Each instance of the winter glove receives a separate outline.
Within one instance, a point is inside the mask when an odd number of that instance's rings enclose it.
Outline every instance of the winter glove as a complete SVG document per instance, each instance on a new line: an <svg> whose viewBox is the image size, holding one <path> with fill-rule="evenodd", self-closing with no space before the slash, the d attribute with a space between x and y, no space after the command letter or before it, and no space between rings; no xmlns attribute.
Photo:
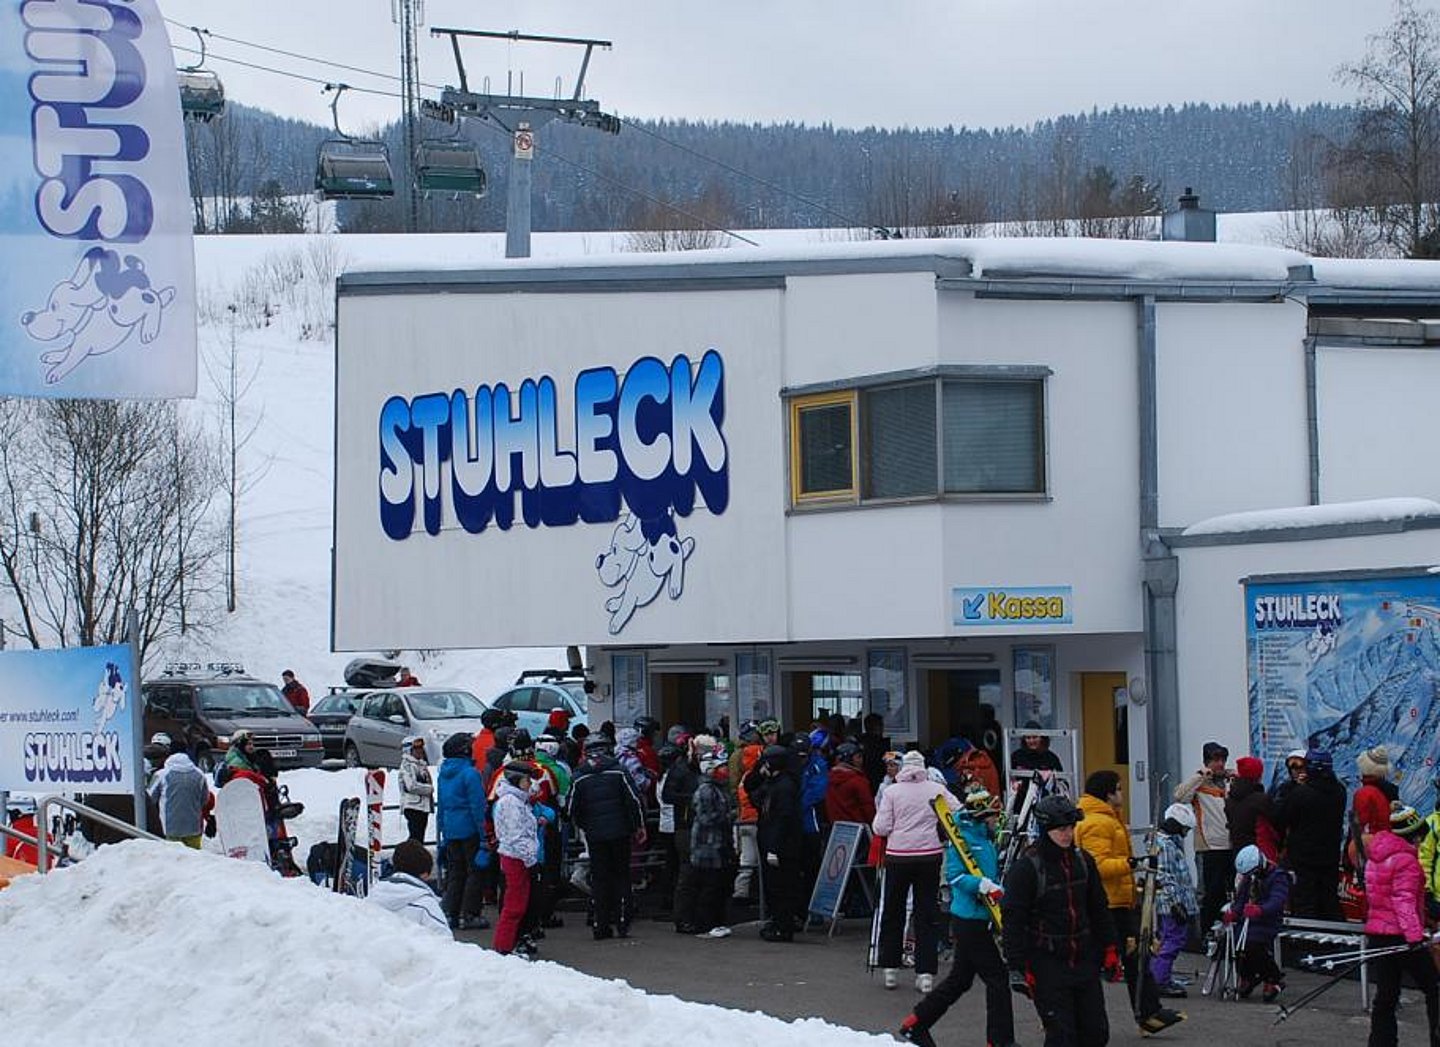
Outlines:
<svg viewBox="0 0 1440 1047"><path fill-rule="evenodd" d="M1106 947L1101 967L1102 972L1112 981L1120 981L1123 977L1123 966L1116 946L1112 944Z"/></svg>
<svg viewBox="0 0 1440 1047"><path fill-rule="evenodd" d="M1015 993L1032 998L1034 994L1034 976L1029 970L1023 971L1011 969L1008 976L1010 989Z"/></svg>
<svg viewBox="0 0 1440 1047"><path fill-rule="evenodd" d="M765 859L767 864L773 867L777 867L780 863L778 855L773 852L766 852Z"/></svg>
<svg viewBox="0 0 1440 1047"><path fill-rule="evenodd" d="M1236 915L1233 909L1227 907L1222 914L1222 921L1226 926L1233 924L1236 918Z"/></svg>
<svg viewBox="0 0 1440 1047"><path fill-rule="evenodd" d="M883 865L886 846L886 837L878 835L871 835L868 857L868 864L873 867L878 868Z"/></svg>
<svg viewBox="0 0 1440 1047"><path fill-rule="evenodd" d="M1250 903L1244 906L1243 913L1244 917L1249 920L1254 920L1262 917L1263 911L1259 905L1254 903Z"/></svg>
<svg viewBox="0 0 1440 1047"><path fill-rule="evenodd" d="M1004 895L1003 887L986 877L981 877L979 884L976 891L977 895L983 899L995 900Z"/></svg>
<svg viewBox="0 0 1440 1047"><path fill-rule="evenodd" d="M204 819L204 835L209 838L214 838L217 834L218 828L216 819L214 815L206 815Z"/></svg>

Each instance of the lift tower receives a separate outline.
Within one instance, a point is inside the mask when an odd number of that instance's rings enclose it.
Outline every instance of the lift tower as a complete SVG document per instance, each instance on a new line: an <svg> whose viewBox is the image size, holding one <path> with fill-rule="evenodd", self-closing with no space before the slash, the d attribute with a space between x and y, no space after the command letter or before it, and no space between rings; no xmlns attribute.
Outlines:
<svg viewBox="0 0 1440 1047"><path fill-rule="evenodd" d="M536 132L545 124L557 118L614 134L620 131L619 117L602 112L597 101L582 99L584 80L594 48L611 48L610 41L590 39L436 27L431 29L431 36L449 36L457 67L460 87L446 87L442 93L441 104L449 106L461 117L490 120L511 134L512 148L509 170L506 227L506 257L529 257L531 225L531 170ZM548 98L527 96L522 93L498 95L470 91L460 47L461 38L483 38L536 43L583 46L584 52L572 97Z"/></svg>
<svg viewBox="0 0 1440 1047"><path fill-rule="evenodd" d="M399 25L401 37L402 116L406 167L406 232L417 233L419 224L419 190L416 183L416 168L418 146L417 133L420 118L419 107L419 80L417 30L424 20L423 0L392 0L392 21Z"/></svg>

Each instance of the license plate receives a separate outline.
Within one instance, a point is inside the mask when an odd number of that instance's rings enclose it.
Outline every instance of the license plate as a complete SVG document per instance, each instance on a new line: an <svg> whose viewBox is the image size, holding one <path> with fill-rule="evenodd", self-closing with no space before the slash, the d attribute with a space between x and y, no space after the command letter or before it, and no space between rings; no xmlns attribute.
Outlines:
<svg viewBox="0 0 1440 1047"><path fill-rule="evenodd" d="M339 733L345 731L345 725L341 724L323 724L318 726L320 731L328 733Z"/></svg>
<svg viewBox="0 0 1440 1047"><path fill-rule="evenodd" d="M298 755L298 751L294 749L273 749L270 754L276 758L294 758Z"/></svg>

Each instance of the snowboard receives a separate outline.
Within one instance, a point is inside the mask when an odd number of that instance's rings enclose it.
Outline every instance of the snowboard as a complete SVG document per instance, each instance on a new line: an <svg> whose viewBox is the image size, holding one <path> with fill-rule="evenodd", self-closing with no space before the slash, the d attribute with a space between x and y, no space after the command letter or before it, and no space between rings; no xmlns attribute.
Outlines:
<svg viewBox="0 0 1440 1047"><path fill-rule="evenodd" d="M332 889L338 894L359 894L352 853L355 841L361 803L360 798L348 798L341 801L339 811L339 825L334 855L334 865L331 876Z"/></svg>
<svg viewBox="0 0 1440 1047"><path fill-rule="evenodd" d="M260 789L254 781L236 777L220 789L217 797L215 811L218 838L226 856L240 859L257 861L269 865L270 853Z"/></svg>

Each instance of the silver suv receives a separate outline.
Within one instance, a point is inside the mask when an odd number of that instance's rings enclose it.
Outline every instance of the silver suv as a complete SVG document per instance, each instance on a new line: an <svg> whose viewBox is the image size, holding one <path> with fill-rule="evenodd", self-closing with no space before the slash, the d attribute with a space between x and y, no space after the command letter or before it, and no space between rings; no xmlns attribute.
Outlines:
<svg viewBox="0 0 1440 1047"><path fill-rule="evenodd" d="M482 729L481 716L487 706L470 692L451 688L402 687L371 690L350 694L356 708L345 728L344 758L348 766L399 767L403 738L416 735L424 739L428 760L438 763L444 739L457 732L477 733Z"/></svg>

